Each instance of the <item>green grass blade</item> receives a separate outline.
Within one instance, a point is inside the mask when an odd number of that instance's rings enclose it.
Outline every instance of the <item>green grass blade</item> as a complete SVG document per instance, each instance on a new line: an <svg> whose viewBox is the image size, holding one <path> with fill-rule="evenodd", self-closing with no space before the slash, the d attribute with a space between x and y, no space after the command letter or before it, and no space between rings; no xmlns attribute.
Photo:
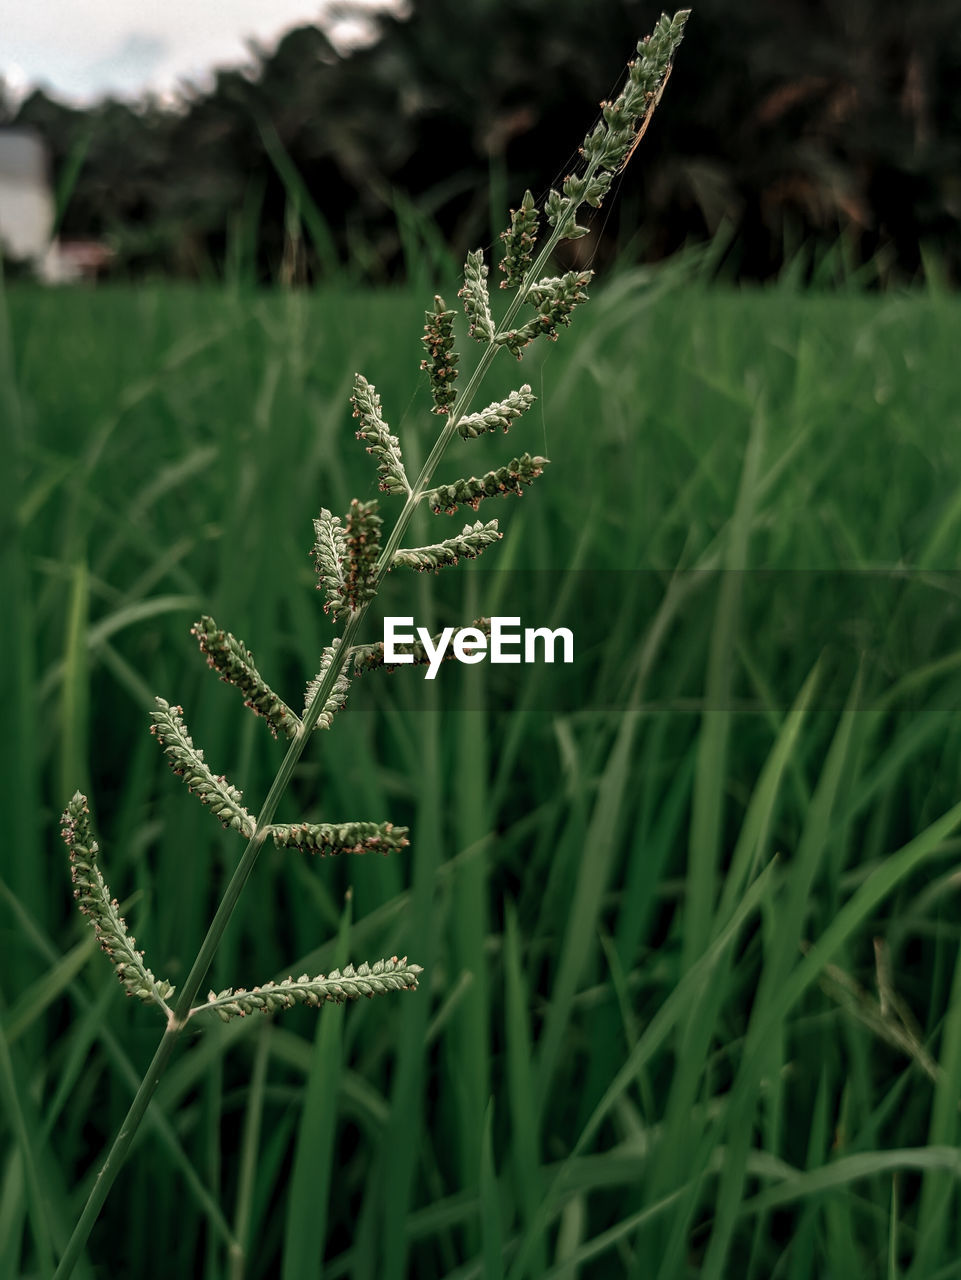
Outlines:
<svg viewBox="0 0 961 1280"><path fill-rule="evenodd" d="M503 1229L500 1200L500 1191L494 1159L492 1130L493 1126L494 1105L492 1099L486 1109L481 1153L480 1180L481 1231L483 1246L483 1280L501 1280L504 1274L503 1245Z"/></svg>
<svg viewBox="0 0 961 1280"><path fill-rule="evenodd" d="M518 1253L508 1274L508 1280L518 1280L526 1274L532 1245L548 1223L549 1217L564 1189L565 1179L572 1161L592 1140L614 1104L665 1041L698 993L707 977L736 939L741 929L770 891L773 863L752 884L730 920L691 969L687 971L651 1020L635 1047L617 1073L580 1134L571 1152L545 1194L535 1222L524 1234Z"/></svg>
<svg viewBox="0 0 961 1280"><path fill-rule="evenodd" d="M17 1080L8 1042L2 1024L0 1024L0 1096L3 1102L3 1107L13 1131L22 1166L26 1193L27 1215L36 1252L36 1262L42 1277L46 1280L53 1276L54 1264L52 1241L54 1237L53 1209L48 1200L36 1159L42 1144L39 1134L39 1126L22 1100L26 1096Z"/></svg>
<svg viewBox="0 0 961 1280"><path fill-rule="evenodd" d="M305 1089L302 1118L299 1126L286 1212L282 1280L312 1280L322 1269L331 1186L335 1180L334 1151L343 1051L342 1047L344 1008L327 1006L318 1013L313 1058ZM352 916L351 902L349 897L342 914L335 954L338 966L346 963Z"/></svg>

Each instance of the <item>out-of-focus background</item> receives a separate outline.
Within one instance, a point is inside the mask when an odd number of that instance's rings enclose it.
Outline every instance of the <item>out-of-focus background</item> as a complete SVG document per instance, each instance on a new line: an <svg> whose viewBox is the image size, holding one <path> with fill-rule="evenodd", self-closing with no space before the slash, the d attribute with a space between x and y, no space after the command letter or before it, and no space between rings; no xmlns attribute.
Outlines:
<svg viewBox="0 0 961 1280"><path fill-rule="evenodd" d="M10 203L16 183L37 185L45 171L54 194L46 228L60 238L46 270L126 278L159 275L208 280L233 269L260 281L324 279L338 268L364 280L398 279L414 236L459 258L501 218L501 205L529 184L536 193L571 165L571 144L618 82L621 67L655 11L640 0L607 0L597 8L568 0L431 0L422 4L342 0L319 9L308 4L162 5L126 9L104 0L80 6L54 3L4 15L0 71L0 223L13 257L25 255ZM957 78L961 69L961 13L951 0L820 3L707 0L698 6L672 90L673 100L596 234L604 253L654 260L723 233L727 247L718 268L736 279L769 280L797 253L843 243L849 264L869 263L886 279L914 279L926 251L956 273L961 195Z"/></svg>
<svg viewBox="0 0 961 1280"><path fill-rule="evenodd" d="M733 3L699 2L651 129L585 236L558 258L598 272L570 330L494 367L480 405L527 381L539 399L508 436L454 443L437 480L484 472L526 449L552 460L526 496L483 503L506 536L478 562L431 576L390 574L387 605L436 627L496 613L575 630L574 666L372 672L354 681L347 708L306 751L279 819L393 821L411 826L411 848L388 858L313 859L265 850L209 977L215 990L399 954L425 966L418 994L207 1026L179 1051L77 1275L200 1280L737 1278L958 1277L961 1252L961 914L958 907L961 803L961 492L959 3ZM0 799L0 1277L49 1277L161 1031L153 1011L127 1000L73 905L58 815L77 787L89 796L106 876L154 972L181 983L242 847L172 777L147 729L156 694L180 705L195 742L257 812L284 750L207 669L188 629L203 612L246 641L269 683L295 708L335 630L322 611L309 554L316 512L378 494L348 403L356 371L374 383L411 469L424 461L439 429L420 363L424 312L438 290L453 305L466 250L486 246L495 281L500 233L527 186L540 197L576 164L576 147L659 11L646 3L422 0L396 5L10 5L0 0L0 439L0 669L3 680ZM450 537L466 521L420 513L412 544ZM480 348L458 322L462 387Z"/></svg>

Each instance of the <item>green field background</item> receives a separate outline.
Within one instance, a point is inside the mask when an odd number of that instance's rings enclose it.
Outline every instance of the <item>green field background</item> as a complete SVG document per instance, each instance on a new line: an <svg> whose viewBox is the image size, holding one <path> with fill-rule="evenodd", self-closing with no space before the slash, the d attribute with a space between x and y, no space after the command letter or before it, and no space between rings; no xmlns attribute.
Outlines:
<svg viewBox="0 0 961 1280"><path fill-rule="evenodd" d="M556 345L497 365L481 404L525 380L540 398L509 436L455 445L438 478L477 473L526 449L552 464L526 495L484 504L506 536L476 567L407 578L390 589L419 622L464 621L497 611L502 572L526 570L525 622L545 626L562 608L600 613L602 634L554 709L548 675L532 667L504 693L485 671L372 673L305 755L279 819L396 821L411 826L411 847L398 856L325 860L265 850L209 977L216 989L404 953L424 967L420 990L350 1006L207 1024L179 1052L76 1274L87 1278L491 1278L961 1277L961 972L957 875L961 813L961 435L960 302L933 287L912 295L711 289L684 263L610 277ZM205 667L188 630L202 611L247 642L267 680L295 707L332 631L311 571L312 517L376 493L372 463L354 437L348 395L358 370L375 384L410 464L422 463L439 428L419 365L425 290L282 292L150 286L52 292L8 287L0 314L3 732L0 879L0 1277L48 1277L162 1029L155 1012L127 1000L72 903L58 812L78 786L90 796L106 876L155 974L182 981L243 845L182 789L147 732L154 694L181 705L194 740L257 811L284 750ZM421 514L415 543L452 535L463 522Z"/></svg>

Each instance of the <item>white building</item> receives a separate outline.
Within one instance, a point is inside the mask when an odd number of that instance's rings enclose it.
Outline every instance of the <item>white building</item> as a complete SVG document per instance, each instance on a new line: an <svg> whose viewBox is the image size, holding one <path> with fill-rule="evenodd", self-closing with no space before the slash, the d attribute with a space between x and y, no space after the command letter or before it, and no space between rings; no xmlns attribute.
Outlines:
<svg viewBox="0 0 961 1280"><path fill-rule="evenodd" d="M0 128L0 239L4 252L14 258L32 260L41 269L50 249L55 215L55 205L48 175L48 160L45 148L39 136L26 129Z"/></svg>

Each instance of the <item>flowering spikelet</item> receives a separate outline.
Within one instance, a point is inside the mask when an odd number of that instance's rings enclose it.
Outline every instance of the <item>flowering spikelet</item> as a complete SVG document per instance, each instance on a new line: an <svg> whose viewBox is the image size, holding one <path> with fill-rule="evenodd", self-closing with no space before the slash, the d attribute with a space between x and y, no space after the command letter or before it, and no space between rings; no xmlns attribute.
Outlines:
<svg viewBox="0 0 961 1280"><path fill-rule="evenodd" d="M316 722L315 729L329 729L334 715L338 710L343 710L346 705L349 687L349 678L344 667L339 672L325 705ZM306 688L304 714L308 711L320 687L341 642L338 636L332 644L324 649L317 675L309 681Z"/></svg>
<svg viewBox="0 0 961 1280"><path fill-rule="evenodd" d="M479 478L471 477L438 487L425 494L425 499L435 513L454 514L459 505L471 506L475 511L483 498L511 494L522 496L524 486L530 485L541 473L550 460L525 453L506 465Z"/></svg>
<svg viewBox="0 0 961 1280"><path fill-rule="evenodd" d="M606 169L616 172L626 164L643 134L670 73L674 54L681 40L690 10L679 11L672 19L662 14L652 33L637 44L638 58L629 64L628 80L615 102L602 102L604 125L599 124L585 142L582 152L587 161L596 161Z"/></svg>
<svg viewBox="0 0 961 1280"><path fill-rule="evenodd" d="M384 657L384 646L383 641L365 645L355 646L352 650L354 672L359 675L382 667L389 672L396 670L399 664L395 663L386 663ZM424 644L418 641L407 643L395 643L395 649L402 653L411 655L414 659L413 664L402 664L409 666L430 665L431 659ZM491 620L485 617L477 619L468 627L460 628L451 641L464 630L476 630L489 637L491 633ZM455 654L452 642L444 654L443 662L453 660ZM435 651L443 633L437 633L431 639L432 647Z"/></svg>
<svg viewBox="0 0 961 1280"><path fill-rule="evenodd" d="M324 613L333 613L334 620L346 618L350 611L345 599L346 591L344 563L347 557L346 535L339 518L324 508L313 522L315 533L313 557L318 579L317 588L325 593Z"/></svg>
<svg viewBox="0 0 961 1280"><path fill-rule="evenodd" d="M294 737L299 726L299 718L267 685L255 667L253 656L239 640L230 633L220 629L211 617L204 615L191 629L210 667L218 672L222 681L235 687L244 695L244 704L258 715L265 717L275 738L280 730L288 738Z"/></svg>
<svg viewBox="0 0 961 1280"><path fill-rule="evenodd" d="M255 819L241 806L242 793L223 777L214 775L205 761L203 751L194 746L182 717L183 707L170 705L164 699L156 697L157 711L151 713L152 724L151 731L163 747L163 753L174 773L183 778L189 791L196 795L220 820L225 828L232 828L249 838L256 828Z"/></svg>
<svg viewBox="0 0 961 1280"><path fill-rule="evenodd" d="M464 275L464 284L457 295L464 300L465 311L469 320L469 335L480 341L488 342L493 341L495 330L490 310L487 281L488 269L484 262L483 250L469 251L466 261Z"/></svg>
<svg viewBox="0 0 961 1280"><path fill-rule="evenodd" d="M371 852L390 853L409 845L408 828L388 823L359 821L336 824L309 824L305 822L289 825L276 824L270 827L270 833L277 847L302 849L324 856L347 853L360 854Z"/></svg>
<svg viewBox="0 0 961 1280"><path fill-rule="evenodd" d="M457 424L458 433L465 439L475 438L482 434L501 430L506 433L513 421L533 405L536 398L532 393L530 385L524 384L521 388L508 394L504 400L493 403L480 412L467 415Z"/></svg>
<svg viewBox="0 0 961 1280"><path fill-rule="evenodd" d="M343 590L344 600L350 610L356 610L375 595L375 569L379 555L381 519L377 513L378 503L376 499L365 502L353 498L346 520L345 535L347 558L345 581Z"/></svg>
<svg viewBox="0 0 961 1280"><path fill-rule="evenodd" d="M351 401L354 417L359 419L361 424L355 436L367 443L367 452L377 458L380 490L394 494L410 494L410 487L402 461L399 439L390 433L381 411L381 401L373 386L362 375L356 374Z"/></svg>
<svg viewBox="0 0 961 1280"><path fill-rule="evenodd" d="M518 328L499 335L495 341L506 346L520 360L523 348L538 337L545 334L550 340L557 340L557 325L569 326L574 307L587 300L586 286L594 273L590 271L581 272L571 271L560 277L544 277L533 286L525 299L537 308L537 315Z"/></svg>
<svg viewBox="0 0 961 1280"><path fill-rule="evenodd" d="M501 288L516 287L521 285L531 265L532 251L537 238L539 218L532 193L526 190L520 208L511 212L511 224L509 229L501 233L500 237L505 243L505 254L499 269L506 275L500 284Z"/></svg>
<svg viewBox="0 0 961 1280"><path fill-rule="evenodd" d="M421 362L420 368L428 373L434 402L434 413L448 414L456 399L456 392L452 386L458 375L456 367L460 356L454 351L453 322L456 314L454 310L446 310L443 298L435 294L435 311L426 311L425 332L422 341L431 357Z"/></svg>
<svg viewBox="0 0 961 1280"><path fill-rule="evenodd" d="M191 1010L191 1015L214 1009L224 1022L256 1012L272 1013L301 1004L316 1007L326 1002L342 1003L364 996L369 998L394 991L415 989L422 967L395 956L372 964L349 965L312 978L305 974L296 979L289 977L278 983L268 983L248 991L243 988L229 988L218 993L210 991L206 1004Z"/></svg>
<svg viewBox="0 0 961 1280"><path fill-rule="evenodd" d="M652 33L637 45L638 58L629 64L627 81L615 102L602 102L602 118L585 140L579 151L588 165L588 174L566 177L562 194L552 189L544 205L549 223L559 227L566 238L572 239L587 233L587 228L576 225L576 208L584 202L599 208L615 175L624 168L644 134L670 74L673 56L681 41L690 10L681 10L672 19L663 13Z"/></svg>
<svg viewBox="0 0 961 1280"><path fill-rule="evenodd" d="M98 844L92 834L86 797L77 791L64 811L61 822L61 835L68 848L74 892L80 911L89 918L100 946L111 962L128 995L167 1008L166 1002L175 990L168 981L157 979L143 961L143 952L136 950L136 939L128 934L125 921L119 914L117 899L113 898L97 864Z"/></svg>
<svg viewBox="0 0 961 1280"><path fill-rule="evenodd" d="M394 555L391 567L412 568L420 572L437 571L440 567L456 565L460 558L471 559L477 558L485 549L503 536L498 530L498 522L496 519L486 523L479 521L465 527L461 534L430 546L398 550Z"/></svg>

